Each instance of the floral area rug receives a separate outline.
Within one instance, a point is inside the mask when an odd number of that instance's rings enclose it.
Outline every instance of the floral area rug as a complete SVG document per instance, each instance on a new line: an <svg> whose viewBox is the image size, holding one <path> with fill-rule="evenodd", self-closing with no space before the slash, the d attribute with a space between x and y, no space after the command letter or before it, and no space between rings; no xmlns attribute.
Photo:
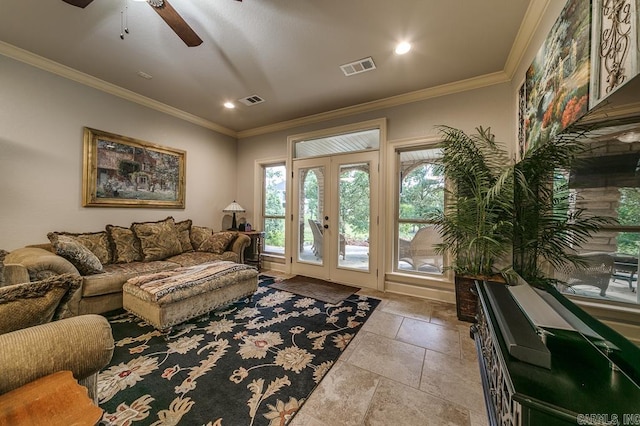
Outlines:
<svg viewBox="0 0 640 426"><path fill-rule="evenodd" d="M109 316L116 345L111 363L98 376L99 405L105 411L101 424L114 425L202 425L215 426L284 425L291 419L352 339L379 303L377 299L353 295L335 305L268 287L274 282L273 278L261 275L257 292L254 296L175 327L167 338L146 323L123 311Z"/></svg>

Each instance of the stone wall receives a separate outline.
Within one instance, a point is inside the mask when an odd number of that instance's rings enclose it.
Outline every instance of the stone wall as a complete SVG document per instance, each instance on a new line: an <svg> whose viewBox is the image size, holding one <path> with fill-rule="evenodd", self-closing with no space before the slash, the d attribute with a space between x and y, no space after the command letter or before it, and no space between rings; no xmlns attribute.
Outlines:
<svg viewBox="0 0 640 426"><path fill-rule="evenodd" d="M573 189L576 194L576 207L585 209L588 214L617 218L618 214L617 210L620 202L620 187L638 187L638 180L635 176L627 174L623 177L614 173L610 177L598 179L594 177L592 187L584 187ZM623 143L616 140L594 142L590 144L589 154L585 158L594 158L602 163L606 162L606 157L624 154L637 155L640 150L640 143ZM598 233L592 239L582 246L580 252L602 251L607 252L617 252L616 238L619 232L611 230L606 230Z"/></svg>

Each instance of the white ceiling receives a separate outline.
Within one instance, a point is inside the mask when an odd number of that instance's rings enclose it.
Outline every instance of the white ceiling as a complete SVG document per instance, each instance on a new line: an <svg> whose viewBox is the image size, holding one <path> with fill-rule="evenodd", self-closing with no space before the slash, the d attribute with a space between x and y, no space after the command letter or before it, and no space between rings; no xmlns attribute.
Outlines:
<svg viewBox="0 0 640 426"><path fill-rule="evenodd" d="M170 0L173 6L204 41L199 47L187 47L148 4L129 0L95 0L83 10L58 0L0 0L0 51L5 55L33 62L33 55L22 55L22 49L149 99L184 112L231 134L469 79L503 72L509 63L512 46L529 38L533 26L520 25L531 15L530 5L542 0L246 0ZM346 78L338 66L371 56L378 69ZM224 109L222 103L255 94L265 99L264 103L248 107L240 104L233 110ZM400 40L409 40L413 46L412 51L403 56L394 55L393 48ZM126 6L129 33L121 40L121 13ZM140 71L153 75L150 81L136 75Z"/></svg>

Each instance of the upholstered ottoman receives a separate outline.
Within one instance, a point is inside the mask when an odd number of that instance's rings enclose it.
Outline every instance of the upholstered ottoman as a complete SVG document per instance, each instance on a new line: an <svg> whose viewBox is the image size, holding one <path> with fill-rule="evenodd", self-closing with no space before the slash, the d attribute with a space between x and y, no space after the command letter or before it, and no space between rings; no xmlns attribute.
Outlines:
<svg viewBox="0 0 640 426"><path fill-rule="evenodd" d="M257 290L257 270L250 266L228 261L217 261L208 263L145 275L129 279L123 286L123 307L130 312L162 331L168 331L172 326L204 314L218 307L226 305L244 297L251 295Z"/></svg>

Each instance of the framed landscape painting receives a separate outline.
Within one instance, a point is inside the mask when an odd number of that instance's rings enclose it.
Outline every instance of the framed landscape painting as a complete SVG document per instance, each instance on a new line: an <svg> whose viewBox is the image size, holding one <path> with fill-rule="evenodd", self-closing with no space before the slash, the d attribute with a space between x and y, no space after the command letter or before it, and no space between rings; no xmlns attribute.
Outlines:
<svg viewBox="0 0 640 426"><path fill-rule="evenodd" d="M185 173L186 155L185 151L164 147L143 141L90 128L84 128L83 207L142 207L165 208L185 208Z"/></svg>
<svg viewBox="0 0 640 426"><path fill-rule="evenodd" d="M529 147L534 147L543 142L551 139L588 112L590 69L591 1L582 0L569 0L537 54L526 74L526 109L525 113L526 143Z"/></svg>

